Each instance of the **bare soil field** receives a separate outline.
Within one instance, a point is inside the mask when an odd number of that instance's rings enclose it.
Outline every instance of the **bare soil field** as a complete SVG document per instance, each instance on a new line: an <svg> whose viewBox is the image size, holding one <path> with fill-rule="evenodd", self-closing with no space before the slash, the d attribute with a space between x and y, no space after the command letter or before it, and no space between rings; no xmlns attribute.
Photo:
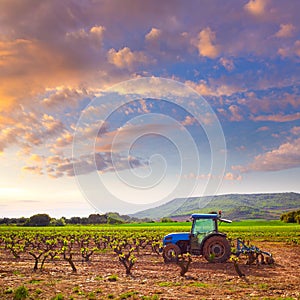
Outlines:
<svg viewBox="0 0 300 300"><path fill-rule="evenodd" d="M33 273L33 260L22 259L17 262L1 251L0 258L0 299L13 299L13 290L23 284L29 291L29 299L154 299L300 299L300 246L287 245L283 243L265 243L261 242L256 244L259 248L271 252L275 259L275 265L246 265L243 259L239 260L240 269L246 275L243 279L237 275L232 262L219 264L206 262L202 257L194 257L189 269L184 277L180 276L179 267L175 264L165 264L161 256L149 252L137 255L137 261L132 270L132 276L125 276L125 270L114 253L96 254L89 263L76 261L77 273L73 273L69 264L63 261L52 262L47 260L43 269Z"/></svg>

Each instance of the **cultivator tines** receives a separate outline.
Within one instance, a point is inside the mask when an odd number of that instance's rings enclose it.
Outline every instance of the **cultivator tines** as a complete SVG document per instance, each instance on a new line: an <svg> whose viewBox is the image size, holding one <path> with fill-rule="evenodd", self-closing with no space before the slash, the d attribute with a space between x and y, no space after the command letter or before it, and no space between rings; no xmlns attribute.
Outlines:
<svg viewBox="0 0 300 300"><path fill-rule="evenodd" d="M257 247L253 245L251 246L247 246L244 241L238 238L237 241L237 245L235 254L238 257L242 254L246 255L248 259L246 264L252 264L255 262L258 264L273 264L274 260L271 253L264 251L261 250Z"/></svg>

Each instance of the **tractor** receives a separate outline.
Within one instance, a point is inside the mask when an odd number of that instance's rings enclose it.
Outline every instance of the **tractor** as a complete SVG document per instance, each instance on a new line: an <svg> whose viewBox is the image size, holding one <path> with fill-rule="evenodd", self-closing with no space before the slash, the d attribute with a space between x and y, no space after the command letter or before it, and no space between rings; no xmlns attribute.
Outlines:
<svg viewBox="0 0 300 300"><path fill-rule="evenodd" d="M192 225L191 232L177 233L170 233L163 238L163 247L162 252L165 263L177 261L179 255L185 253L189 253L193 255L203 255L207 261L220 263L228 260L231 254L231 246L225 234L218 231L218 221L229 223L232 221L221 218L221 212L217 213L201 214L192 214L191 218L192 220Z"/></svg>

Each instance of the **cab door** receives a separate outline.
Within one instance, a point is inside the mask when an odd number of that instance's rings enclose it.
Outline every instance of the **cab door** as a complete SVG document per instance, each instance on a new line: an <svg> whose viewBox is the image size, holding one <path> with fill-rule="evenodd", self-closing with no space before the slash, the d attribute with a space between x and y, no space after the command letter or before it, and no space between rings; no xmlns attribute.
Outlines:
<svg viewBox="0 0 300 300"><path fill-rule="evenodd" d="M190 243L191 253L197 255L201 255L201 244L204 238L208 235L214 232L215 232L215 220L211 219L194 219L193 222L191 233L191 238Z"/></svg>

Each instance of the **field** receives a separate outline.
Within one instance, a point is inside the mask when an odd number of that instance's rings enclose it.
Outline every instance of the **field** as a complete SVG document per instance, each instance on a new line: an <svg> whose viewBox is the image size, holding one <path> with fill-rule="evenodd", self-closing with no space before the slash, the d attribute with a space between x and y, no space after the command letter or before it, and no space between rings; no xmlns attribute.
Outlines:
<svg viewBox="0 0 300 300"><path fill-rule="evenodd" d="M232 261L220 264L210 263L200 257L193 256L188 271L184 276L180 276L180 268L176 263L165 264L158 250L163 236L169 232L189 231L191 223L166 223L128 224L112 226L73 226L40 228L4 226L0 227L0 299L23 299L22 294L29 299L221 299L300 299L300 280L299 276L300 262L300 226L273 221L265 222L244 221L220 225L220 231L226 232L233 242L238 237L272 253L275 259L275 265L257 264L246 265L246 257L241 257L238 262L239 268L245 276L239 277ZM125 263L130 270L127 276Z"/></svg>

